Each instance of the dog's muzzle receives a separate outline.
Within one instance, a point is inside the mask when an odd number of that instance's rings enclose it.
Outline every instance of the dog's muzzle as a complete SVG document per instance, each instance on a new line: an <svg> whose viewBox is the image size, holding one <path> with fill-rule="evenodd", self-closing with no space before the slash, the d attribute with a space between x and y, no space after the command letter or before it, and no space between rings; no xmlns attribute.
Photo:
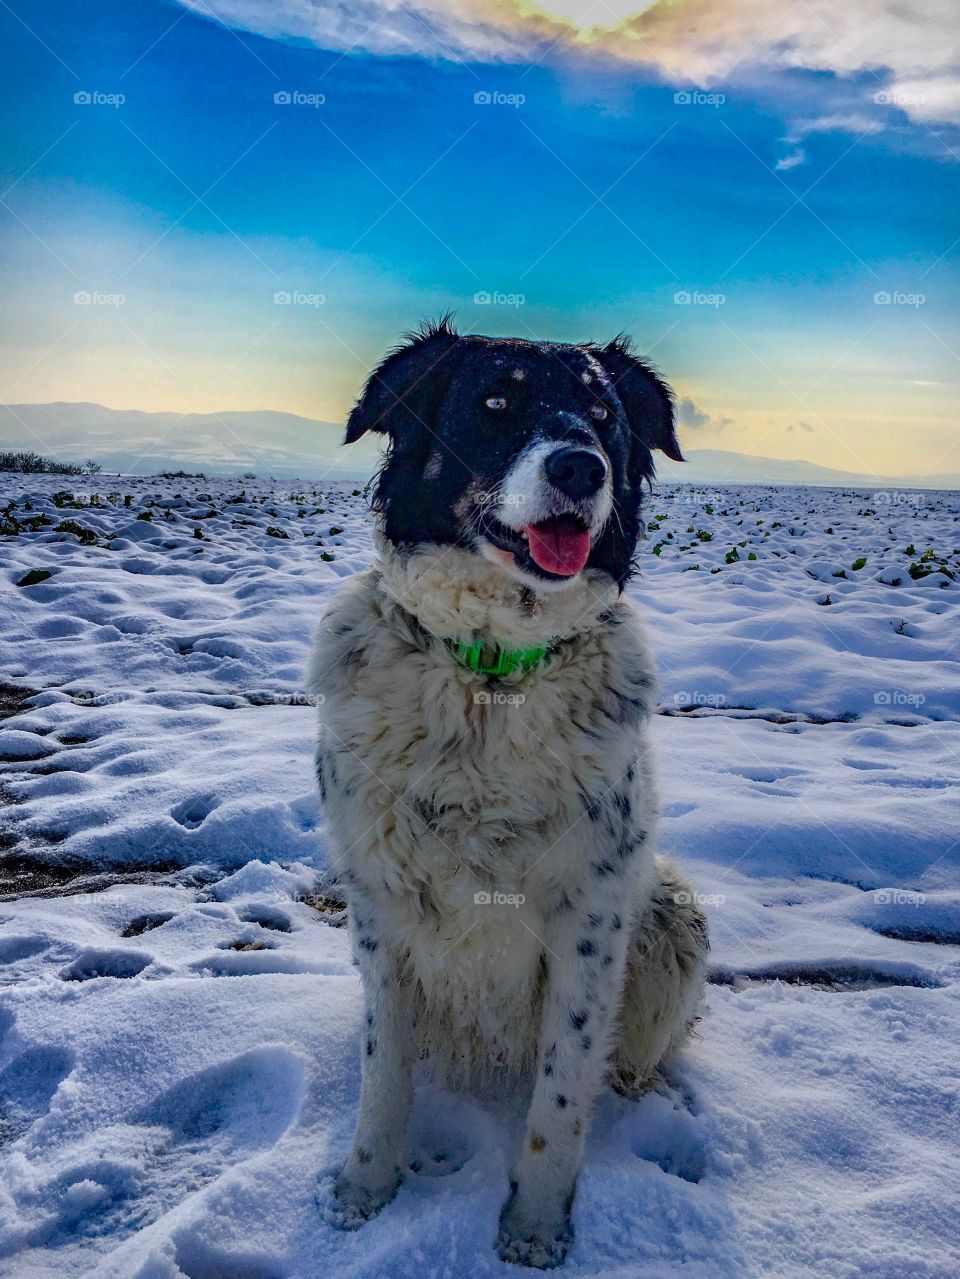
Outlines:
<svg viewBox="0 0 960 1279"><path fill-rule="evenodd" d="M526 449L505 477L498 506L483 513L480 531L494 548L512 553L516 567L540 580L562 581L576 576L587 564L594 538L609 516L611 506L610 467L604 454L583 439L540 440Z"/></svg>

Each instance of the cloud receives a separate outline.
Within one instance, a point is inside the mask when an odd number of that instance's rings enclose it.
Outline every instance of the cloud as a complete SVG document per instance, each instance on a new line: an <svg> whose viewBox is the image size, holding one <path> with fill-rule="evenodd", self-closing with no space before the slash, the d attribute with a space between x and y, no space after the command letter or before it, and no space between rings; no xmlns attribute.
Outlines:
<svg viewBox="0 0 960 1279"><path fill-rule="evenodd" d="M921 123L960 123L960 56L952 51L960 34L955 0L925 0L923 5L895 0L869 0L827 8L804 3L785 6L782 0L682 0L605 0L599 7L586 0L542 0L538 8L523 0L365 0L217 0L214 12L210 0L179 0L196 14L268 37L306 41L327 49L467 62L538 61L551 55L599 56L606 61L647 65L672 86L750 85L752 76L787 70L833 74L818 85L825 120L854 114L845 100L840 114L830 106L834 92L848 100L850 79L858 79L858 94L871 119L895 127L906 118ZM891 102L874 103L874 94L888 92Z"/></svg>
<svg viewBox="0 0 960 1279"><path fill-rule="evenodd" d="M801 146L777 160L775 167L777 171L784 171L792 169L805 163L807 159L805 151Z"/></svg>
<svg viewBox="0 0 960 1279"><path fill-rule="evenodd" d="M676 409L676 420L679 425L694 430L713 430L718 431L733 424L732 419L728 417L715 417L703 410L690 397L684 397L677 402Z"/></svg>
<svg viewBox="0 0 960 1279"><path fill-rule="evenodd" d="M888 105L902 109L906 114L919 121L940 122L956 122L960 117L960 76L943 75L933 77L895 80L882 94Z"/></svg>
<svg viewBox="0 0 960 1279"><path fill-rule="evenodd" d="M799 429L812 434L816 430L810 423L803 421L799 421L796 425L792 424L787 425L786 430L789 433Z"/></svg>
<svg viewBox="0 0 960 1279"><path fill-rule="evenodd" d="M181 5L202 17L272 38L305 41L325 49L386 55L417 55L441 60L491 62L507 61L547 50L553 43L576 38L575 26L529 9L522 11L514 0L412 0L409 4L389 0L232 0L180 0Z"/></svg>

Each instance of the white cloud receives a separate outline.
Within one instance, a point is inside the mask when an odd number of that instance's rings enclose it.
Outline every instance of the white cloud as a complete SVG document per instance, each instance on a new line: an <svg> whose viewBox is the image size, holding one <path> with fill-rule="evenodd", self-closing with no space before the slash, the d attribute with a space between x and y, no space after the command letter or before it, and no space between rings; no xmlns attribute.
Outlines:
<svg viewBox="0 0 960 1279"><path fill-rule="evenodd" d="M750 70L798 69L861 77L862 102L877 111L872 99L879 90L900 96L899 109L916 122L960 123L960 57L952 51L960 32L956 0L861 0L857 4L828 5L822 0L786 5L780 0L675 0L542 0L539 8L525 0L366 0L215 0L179 0L194 12L268 37L304 39L326 49L417 55L457 61L539 60L551 47L619 61L653 65L670 84L707 86L749 78ZM823 119L841 122L831 104L831 82L823 81ZM840 116L852 114L847 101ZM808 122L808 131L818 126L815 118Z"/></svg>
<svg viewBox="0 0 960 1279"><path fill-rule="evenodd" d="M343 0L179 0L185 7L204 17L268 37L305 40L325 49L392 55L416 55L456 61L505 61L574 32L568 23L519 9L509 0L502 4L493 0L369 0L365 3Z"/></svg>
<svg viewBox="0 0 960 1279"><path fill-rule="evenodd" d="M776 161L775 169L779 171L784 171L792 169L805 163L807 158L803 148L799 147Z"/></svg>
<svg viewBox="0 0 960 1279"><path fill-rule="evenodd" d="M899 106L909 115L918 120L930 122L955 122L960 119L960 76L936 76L904 80L897 80L888 87L887 94L894 106Z"/></svg>

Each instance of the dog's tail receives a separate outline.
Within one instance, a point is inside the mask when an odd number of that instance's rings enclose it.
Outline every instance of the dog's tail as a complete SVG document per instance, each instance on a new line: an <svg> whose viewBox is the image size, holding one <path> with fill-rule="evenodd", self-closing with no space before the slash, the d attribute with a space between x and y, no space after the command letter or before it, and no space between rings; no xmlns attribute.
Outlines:
<svg viewBox="0 0 960 1279"><path fill-rule="evenodd" d="M619 1032L611 1058L612 1083L618 1090L633 1096L649 1088L656 1078L659 1066L666 1065L679 1050L696 1023L706 973L709 942L707 921L690 883L667 858L657 855L659 879L645 912L637 919L629 947Z"/></svg>

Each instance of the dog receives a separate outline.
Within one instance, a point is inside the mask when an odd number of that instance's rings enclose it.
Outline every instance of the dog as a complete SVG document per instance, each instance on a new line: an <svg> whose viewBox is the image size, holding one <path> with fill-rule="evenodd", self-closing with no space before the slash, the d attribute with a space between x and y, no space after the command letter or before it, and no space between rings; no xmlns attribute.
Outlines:
<svg viewBox="0 0 960 1279"><path fill-rule="evenodd" d="M332 1189L337 1224L358 1227L393 1199L403 1176L414 1063L423 1058L446 1086L475 1087L525 1075L533 1082L525 1132L499 1222L497 1249L505 1261L543 1269L562 1264L573 1240L571 1212L591 1104L605 1081L632 1097L651 1085L680 1048L697 1018L708 952L707 924L689 884L654 847L658 803L648 722L654 709L654 665L638 614L621 594L635 567L643 494L654 474L653 451L681 461L671 391L626 339L578 345L458 334L445 318L411 335L372 372L346 424L347 444L372 431L387 435L387 450L373 490L379 561L343 584L318 628L309 681L320 707L316 770L365 1002L360 1105L352 1147Z"/></svg>

